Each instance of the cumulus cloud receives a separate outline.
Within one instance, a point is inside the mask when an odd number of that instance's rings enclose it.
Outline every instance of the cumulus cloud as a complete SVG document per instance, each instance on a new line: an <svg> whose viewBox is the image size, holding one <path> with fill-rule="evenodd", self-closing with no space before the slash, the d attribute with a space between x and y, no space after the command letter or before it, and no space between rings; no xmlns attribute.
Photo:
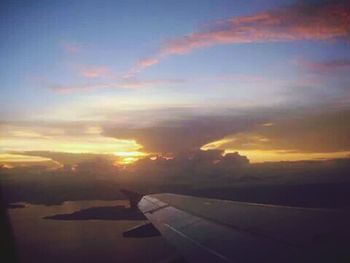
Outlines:
<svg viewBox="0 0 350 263"><path fill-rule="evenodd" d="M151 159L147 158L138 161L132 165L133 171L134 169L138 172L142 172L149 173L151 170L153 175L161 175L172 176L172 175L188 177L194 176L198 176L202 177L215 175L216 177L228 174L232 174L249 165L249 161L247 157L243 156L236 152L224 155L223 151L219 150L209 150L207 151L197 150L195 151L178 154L170 158L166 158L161 155Z"/></svg>
<svg viewBox="0 0 350 263"><path fill-rule="evenodd" d="M164 43L156 55L138 61L130 72L135 73L142 69L158 63L161 59L170 55L187 53L195 49L222 44L235 44L265 42L279 42L305 40L331 40L341 38L348 39L350 31L350 5L348 1L299 1L298 3L284 8L276 9L245 16L237 16L221 21L212 23L207 30L203 30L191 33L185 36L169 40Z"/></svg>
<svg viewBox="0 0 350 263"><path fill-rule="evenodd" d="M119 172L114 164L114 160L105 156L101 155L94 158L84 160L77 163L74 168L74 172L79 175L84 176L88 176L101 177L101 175L115 175Z"/></svg>

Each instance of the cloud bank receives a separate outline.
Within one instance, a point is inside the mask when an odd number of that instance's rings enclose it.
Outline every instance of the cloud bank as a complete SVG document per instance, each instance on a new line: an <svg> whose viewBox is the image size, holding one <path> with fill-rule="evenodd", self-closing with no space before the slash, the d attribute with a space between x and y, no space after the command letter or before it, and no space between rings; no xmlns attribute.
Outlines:
<svg viewBox="0 0 350 263"><path fill-rule="evenodd" d="M350 114L349 110L339 110L328 111L314 110L304 114L309 109L285 111L264 111L260 109L250 113L215 116L193 116L186 119L156 123L149 127L129 128L117 127L104 129L104 135L116 138L128 139L132 138L145 147L145 151L166 154L175 154L193 152L206 145L205 149L216 149L242 152L247 151L274 151L281 154L286 153L305 154L309 153L326 154L324 153L343 154L350 153L350 125L348 121Z"/></svg>

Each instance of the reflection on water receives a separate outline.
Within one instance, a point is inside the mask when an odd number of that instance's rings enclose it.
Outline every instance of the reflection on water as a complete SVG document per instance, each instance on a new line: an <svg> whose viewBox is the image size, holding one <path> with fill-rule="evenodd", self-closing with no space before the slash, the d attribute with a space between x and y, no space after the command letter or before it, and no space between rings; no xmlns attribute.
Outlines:
<svg viewBox="0 0 350 263"><path fill-rule="evenodd" d="M126 201L70 201L56 206L34 205L28 204L23 208L9 209L9 215L14 231L16 242L17 253L21 262L131 262L158 262L174 254L174 252L161 237L156 237L141 239L123 238L121 233L125 230L143 222L144 221L114 220L83 220L65 221L44 219L44 217L52 216L58 214L69 214L83 209L87 209L91 207L104 207L111 206L126 205Z"/></svg>

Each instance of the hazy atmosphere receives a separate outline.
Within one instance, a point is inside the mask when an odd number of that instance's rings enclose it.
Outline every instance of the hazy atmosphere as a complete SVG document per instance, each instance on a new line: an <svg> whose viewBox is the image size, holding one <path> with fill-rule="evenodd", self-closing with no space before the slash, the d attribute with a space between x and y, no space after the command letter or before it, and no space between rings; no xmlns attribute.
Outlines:
<svg viewBox="0 0 350 263"><path fill-rule="evenodd" d="M119 188L131 189L144 194L166 192L233 200L308 207L350 209L350 163L350 2L343 0L278 0L254 1L234 0L168 1L16 1L0 2L0 168L1 198L13 232L9 233L18 262L29 262L36 257L56 262L164 262L165 255L177 254L158 236L153 243L146 240L131 241L121 237L121 233L145 218L128 210ZM95 239L104 241L99 250L90 250ZM48 245L45 253L39 249L49 242L56 243L57 251ZM41 228L46 229L34 238L36 230ZM75 241L67 236L59 233L72 233ZM107 229L117 229L114 237ZM92 232L84 232L84 223Z"/></svg>

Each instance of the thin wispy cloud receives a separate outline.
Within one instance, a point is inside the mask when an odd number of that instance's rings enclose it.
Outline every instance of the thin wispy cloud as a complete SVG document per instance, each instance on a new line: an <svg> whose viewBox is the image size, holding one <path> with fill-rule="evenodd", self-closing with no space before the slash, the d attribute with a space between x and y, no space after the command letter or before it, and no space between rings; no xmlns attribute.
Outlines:
<svg viewBox="0 0 350 263"><path fill-rule="evenodd" d="M64 51L65 49L65 52L73 54L74 53L76 53L80 51L82 47L81 44L80 44L76 42L65 42L62 44Z"/></svg>
<svg viewBox="0 0 350 263"><path fill-rule="evenodd" d="M220 22L215 21L207 30L194 32L187 35L164 42L158 52L154 55L138 60L128 74L134 74L143 69L159 63L160 60L170 55L183 54L190 52L199 48L209 47L214 45L268 42L282 42L306 40L332 40L340 38L348 39L350 31L350 3L347 1L324 1L321 3L300 3L283 8L266 11L246 16L236 16Z"/></svg>
<svg viewBox="0 0 350 263"><path fill-rule="evenodd" d="M108 75L110 71L107 67L101 66L92 66L87 67L83 67L80 71L80 75L83 77L88 78L99 78L108 76Z"/></svg>
<svg viewBox="0 0 350 263"><path fill-rule="evenodd" d="M173 85L186 82L185 79L151 79L147 80L135 79L125 79L125 80L108 83L92 84L70 85L50 85L49 88L55 92L65 94L80 92L89 92L97 90L106 89L137 89L157 87L164 85L164 86Z"/></svg>
<svg viewBox="0 0 350 263"><path fill-rule="evenodd" d="M79 85L50 85L49 88L50 89L55 92L58 93L64 94L68 94L77 92L81 92L97 90L102 89L112 88L114 86L111 84L97 84L93 85L89 84L83 84Z"/></svg>
<svg viewBox="0 0 350 263"><path fill-rule="evenodd" d="M120 87L127 88L143 88L159 86L164 85L175 85L180 83L184 83L187 81L184 79L153 79L145 80L131 79L127 79L120 83Z"/></svg>
<svg viewBox="0 0 350 263"><path fill-rule="evenodd" d="M345 58L343 59L336 59L320 61L311 61L303 59L298 60L297 63L299 65L303 68L311 72L323 74L328 73L333 73L336 71L344 71L349 72L350 70L350 59Z"/></svg>
<svg viewBox="0 0 350 263"><path fill-rule="evenodd" d="M136 63L125 75L124 77L127 78L132 77L143 69L149 67L158 63L159 63L160 58L154 57L149 57L151 58L147 58L141 59L138 61Z"/></svg>

